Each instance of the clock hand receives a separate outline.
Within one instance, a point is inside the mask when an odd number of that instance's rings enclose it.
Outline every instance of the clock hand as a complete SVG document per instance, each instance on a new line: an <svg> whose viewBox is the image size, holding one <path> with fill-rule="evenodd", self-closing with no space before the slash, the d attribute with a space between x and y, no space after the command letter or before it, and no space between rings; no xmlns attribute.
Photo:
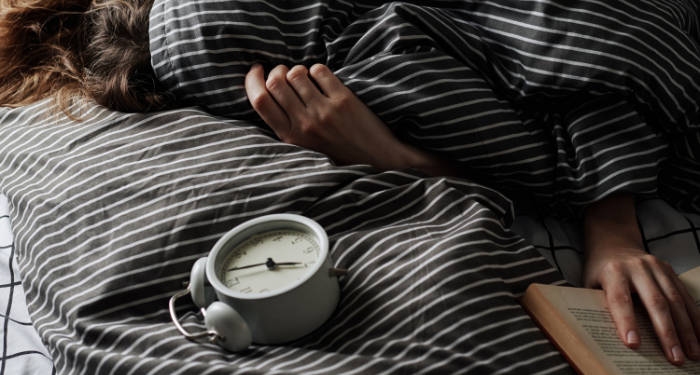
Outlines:
<svg viewBox="0 0 700 375"><path fill-rule="evenodd" d="M277 263L272 260L272 258L268 258L266 262L265 263L261 263L239 267L235 267L227 270L227 272L230 271L243 269L255 267L264 265L267 266L268 270L273 270L276 266L287 265L294 265L303 264L300 262L289 262Z"/></svg>
<svg viewBox="0 0 700 375"><path fill-rule="evenodd" d="M230 271L243 269L255 267L263 265L266 265L266 263L258 263L260 264L246 265L248 266L239 267L235 267L227 270L227 272Z"/></svg>

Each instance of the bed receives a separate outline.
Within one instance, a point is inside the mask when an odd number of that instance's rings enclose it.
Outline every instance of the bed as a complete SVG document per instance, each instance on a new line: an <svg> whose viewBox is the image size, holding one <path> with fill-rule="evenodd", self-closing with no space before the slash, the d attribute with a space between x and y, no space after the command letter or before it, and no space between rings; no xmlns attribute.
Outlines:
<svg viewBox="0 0 700 375"><path fill-rule="evenodd" d="M573 374L572 369L515 300L532 283L581 285L581 236L576 218L589 202L619 190L639 195L638 220L647 251L670 263L678 273L700 265L700 216L677 211L698 212L697 105L693 99L700 95L697 4L584 0L565 5L550 1L418 1L412 3L313 1L292 11L263 0L156 1L149 16L152 73L177 97L200 105L144 114L114 112L95 105L75 103L70 110L84 118L80 123L50 112L45 101L16 109L0 108L0 192L8 199L2 219L4 331L1 373L118 374ZM170 320L167 300L182 289L194 262L207 254L223 233L250 219L273 213L297 213L315 220L328 232L334 266L350 270L340 279L341 300L331 319L310 335L284 345L255 345L241 353L229 353L210 343L186 341ZM493 185L455 178L434 178L411 169L378 172L365 165L337 166L325 155L279 141L257 118L244 92L243 80L252 62L260 62L268 70L277 65L325 63L402 139L441 152L492 178ZM184 299L175 307L186 330L203 330L202 320L190 300Z"/></svg>
<svg viewBox="0 0 700 375"><path fill-rule="evenodd" d="M569 374L573 371L515 301L531 282L580 285L581 247L577 222L561 222L549 216L526 216L516 212L510 200L492 189L461 179L431 178L411 169L379 173L366 166L336 166L322 154L279 142L263 125L213 116L197 108L142 114L125 114L94 107L85 108L86 121L75 123L62 116L49 116L41 103L24 108L0 110L0 188L8 201L0 200L2 237L2 309L4 322L2 371L6 374L58 373L63 374L237 374L474 373ZM333 262L351 272L341 280L342 300L330 321L312 335L283 346L254 346L246 352L231 354L211 344L185 340L169 319L167 300L182 287L195 260L205 255L224 232L251 218L277 212L301 213L318 221L330 234ZM700 216L680 213L658 198L651 198L638 202L639 219L648 251L671 263L678 273L700 265ZM193 331L204 327L191 302L177 306L184 327Z"/></svg>
<svg viewBox="0 0 700 375"><path fill-rule="evenodd" d="M10 224L9 213L6 196L2 195L0 199L0 239L1 269L0 273L2 291L1 298L2 302L1 311L3 321L2 350L2 362L0 370L3 374L54 374L51 357L31 323L26 304L16 261Z"/></svg>

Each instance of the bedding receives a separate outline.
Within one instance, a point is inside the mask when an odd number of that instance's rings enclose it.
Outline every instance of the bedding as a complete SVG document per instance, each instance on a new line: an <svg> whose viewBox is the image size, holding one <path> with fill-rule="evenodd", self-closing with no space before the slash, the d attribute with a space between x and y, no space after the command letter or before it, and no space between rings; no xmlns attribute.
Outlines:
<svg viewBox="0 0 700 375"><path fill-rule="evenodd" d="M51 355L57 374L295 374L486 373L571 374L572 370L514 300L532 282L561 285L580 276L560 266L560 259L580 260L580 241L552 223L546 214L576 218L587 203L619 190L664 197L639 203L677 216L650 229L640 220L648 248L663 259L674 252L668 241L685 239L676 271L697 261L698 237L697 130L698 64L696 4L691 2L562 2L461 2L397 3L307 2L291 10L263 1L172 1L156 1L151 16L151 49L155 74L184 100L203 106L146 114L125 114L90 105L73 107L86 120L79 122L48 113L46 103L0 111L0 191L8 197L17 258L30 319ZM166 301L183 286L193 262L206 255L218 238L237 224L262 215L282 212L302 214L319 222L329 234L334 264L351 272L341 280L342 299L334 315L318 332L283 346L257 346L232 355L211 344L186 341L170 321ZM240 84L251 62L267 65L324 62L402 138L447 154L487 177L488 185L452 178L431 178L411 169L378 173L367 166L337 166L322 154L280 142L254 115ZM542 217L523 217L509 230L516 216L511 198L529 197ZM183 325L193 332L204 328L190 303L178 305ZM539 221L548 235L530 230ZM663 202L691 213L682 215Z"/></svg>
<svg viewBox="0 0 700 375"><path fill-rule="evenodd" d="M1 341L2 354L0 362L0 375L48 375L54 373L51 358L46 348L31 323L25 302L25 298L19 276L13 244L7 200L5 196L0 195L0 319L2 319L2 337Z"/></svg>
<svg viewBox="0 0 700 375"><path fill-rule="evenodd" d="M3 330L4 354L2 358L3 365L0 369L1 374L25 375L48 374L55 373L47 350L31 324L18 274L12 246L13 243L6 197L0 194L0 252L3 256L3 262L12 259L12 263L4 263L0 269L0 280L15 280L2 285L3 293L0 297L0 311L11 313L3 317L7 324ZM700 245L697 240L700 233L700 216L691 214L680 214L661 199L649 199L638 203L637 210L646 248L653 254L670 263L679 274L700 265ZM533 246L574 285L580 285L582 261L580 222L560 222L551 217L534 217L518 215L511 226L511 230L524 238L528 244ZM168 325L165 318L162 325Z"/></svg>
<svg viewBox="0 0 700 375"><path fill-rule="evenodd" d="M679 212L662 199L657 197L639 200L636 206L637 217L644 247L647 252L670 264L676 273L680 274L700 266L700 215ZM582 226L580 221L561 221L551 216L530 216L519 213L509 229L522 237L539 251L566 279L573 286L582 286L582 273L584 264Z"/></svg>
<svg viewBox="0 0 700 375"><path fill-rule="evenodd" d="M514 217L511 202L494 190L460 179L430 178L412 170L377 173L367 166L336 166L324 155L280 142L256 124L215 117L195 108L148 114L123 114L92 106L82 111L86 121L75 123L62 116L47 116L45 105L0 111L0 189L9 199L16 252L31 322L48 348L58 374L226 374L477 373L572 373L571 369L514 299L531 283L564 284L565 280L530 244L506 229ZM188 342L174 327L168 313L168 299L181 289L195 260L206 255L218 238L236 225L254 217L281 212L302 214L319 222L329 234L334 265L351 270L341 281L341 301L332 318L314 334L283 346L255 346L242 353L230 354L211 344ZM204 329L191 304L178 305L182 323L189 331Z"/></svg>
<svg viewBox="0 0 700 375"><path fill-rule="evenodd" d="M341 280L344 298L334 319L314 336L286 346L254 347L251 351L234 356L208 344L197 344L184 340L170 323L166 308L168 296L178 290L195 258L205 254L221 234L236 223L264 214L254 200L278 193L283 203L290 188L277 187L285 178L309 183L309 176L296 178L298 166L332 173L335 169L323 155L280 143L250 124L213 117L194 109L147 115L126 115L93 108L84 123L71 123L65 119L42 119L43 106L2 111L1 177L21 175L14 184L7 178L0 185L11 198L12 214L0 194L0 250L6 263L0 270L0 280L13 280L1 286L0 311L6 311L1 374L54 374L45 341L60 374L149 373L235 373L341 373L357 366L360 373L406 372L446 372L489 373L572 373L512 301L529 281L563 282L532 249L532 245L574 285L580 285L581 251L580 223L518 215L511 226L513 233L503 230L497 215L488 214L498 205L478 201L491 225L483 226L463 208L474 192L508 207L507 202L492 191L457 180L447 183L410 171L376 174L366 167L338 168L338 173L364 171L362 176L331 184L333 193L307 203L310 208L290 209L262 206L263 211L335 215L333 220L318 220L328 228L343 220L357 220L349 231L330 229L336 264L351 268L349 277ZM637 211L648 251L671 264L678 273L700 265L700 216L680 213L659 198L639 201ZM441 269L458 258L449 251L459 251L461 257L498 257L489 264L498 269L514 259L507 247L467 243L473 229L485 229L512 241L516 252L528 248L527 268L509 267L507 280L525 276L515 289L495 292L507 295L485 309L479 300L490 295L485 287L460 291L467 284L439 285L456 272L479 269L473 280L487 281L490 271L472 258ZM25 222L24 236L54 237L43 243L25 239L14 248L9 217L18 233L21 217ZM191 313L193 306L185 303L179 312L189 330L202 329L201 321ZM45 307L33 303L28 313L13 254L18 255L29 302L43 295ZM311 341L340 330L345 334L342 344ZM269 182L273 188L257 192L267 181L254 170L279 174ZM387 324L380 321L387 313L385 305L400 312ZM306 199L316 196L309 184L297 187ZM190 181L205 173L202 183L214 185L205 191ZM159 209L173 215L156 222L150 215ZM399 291L382 292L393 285L410 293L394 302ZM482 311L507 310L512 315L482 316ZM285 172L284 157L296 154L289 162L297 166ZM397 330L391 325L402 318L408 322ZM225 197L223 205L211 201L220 193ZM443 326L457 331L446 339ZM92 243L101 237L108 237L102 247ZM247 177L259 183L237 184ZM59 324L46 325L46 314ZM30 317L41 333L41 340L30 323ZM538 349L518 349L533 342ZM329 365L349 359L337 369ZM502 339L518 339L513 343L498 342ZM279 162L265 163L266 156ZM400 310L406 299L412 304ZM92 200L83 196L93 190ZM353 339L354 345L341 347Z"/></svg>
<svg viewBox="0 0 700 375"><path fill-rule="evenodd" d="M537 200L539 210L565 218L578 217L587 204L615 192L658 194L683 212L700 212L696 203L700 197L700 163L697 156L700 145L700 64L698 2L687 0L602 1L596 0L411 1L407 2L310 0L278 3L259 0L156 0L149 17L151 62L156 77L179 98L202 105L213 113L239 119L257 117L245 95L244 78L252 64L259 61L268 72L275 66L324 63L403 140L444 153L511 197Z"/></svg>

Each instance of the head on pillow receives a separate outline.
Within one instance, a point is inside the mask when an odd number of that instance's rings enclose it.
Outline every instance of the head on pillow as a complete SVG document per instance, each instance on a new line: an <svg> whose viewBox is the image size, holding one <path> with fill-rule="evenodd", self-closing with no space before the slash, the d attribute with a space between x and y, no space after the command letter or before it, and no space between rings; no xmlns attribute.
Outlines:
<svg viewBox="0 0 700 375"><path fill-rule="evenodd" d="M174 105L174 97L162 87L151 70L148 34L148 18L153 0L1 0L0 12L0 67L0 105L12 107L24 106L43 99L52 99L57 108L71 116L70 106L78 100L89 100L111 109L132 112L144 112L166 108Z"/></svg>

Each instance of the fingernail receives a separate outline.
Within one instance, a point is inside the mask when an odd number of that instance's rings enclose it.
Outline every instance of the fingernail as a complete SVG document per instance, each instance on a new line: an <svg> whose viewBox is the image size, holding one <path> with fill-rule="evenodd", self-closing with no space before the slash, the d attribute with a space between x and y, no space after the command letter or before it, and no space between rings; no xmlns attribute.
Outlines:
<svg viewBox="0 0 700 375"><path fill-rule="evenodd" d="M698 344L698 342L693 340L693 341L690 342L690 350L692 355L698 357L696 356L700 356L700 344Z"/></svg>
<svg viewBox="0 0 700 375"><path fill-rule="evenodd" d="M677 345L672 348L672 352L674 359L674 361L679 362L683 361L685 358L684 354L680 346Z"/></svg>
<svg viewBox="0 0 700 375"><path fill-rule="evenodd" d="M632 330L633 331L629 331L627 335L627 343L630 344L638 344L640 343L640 339L639 336L636 331Z"/></svg>
<svg viewBox="0 0 700 375"><path fill-rule="evenodd" d="M256 68L262 65L258 63L254 63L251 68L252 69Z"/></svg>

